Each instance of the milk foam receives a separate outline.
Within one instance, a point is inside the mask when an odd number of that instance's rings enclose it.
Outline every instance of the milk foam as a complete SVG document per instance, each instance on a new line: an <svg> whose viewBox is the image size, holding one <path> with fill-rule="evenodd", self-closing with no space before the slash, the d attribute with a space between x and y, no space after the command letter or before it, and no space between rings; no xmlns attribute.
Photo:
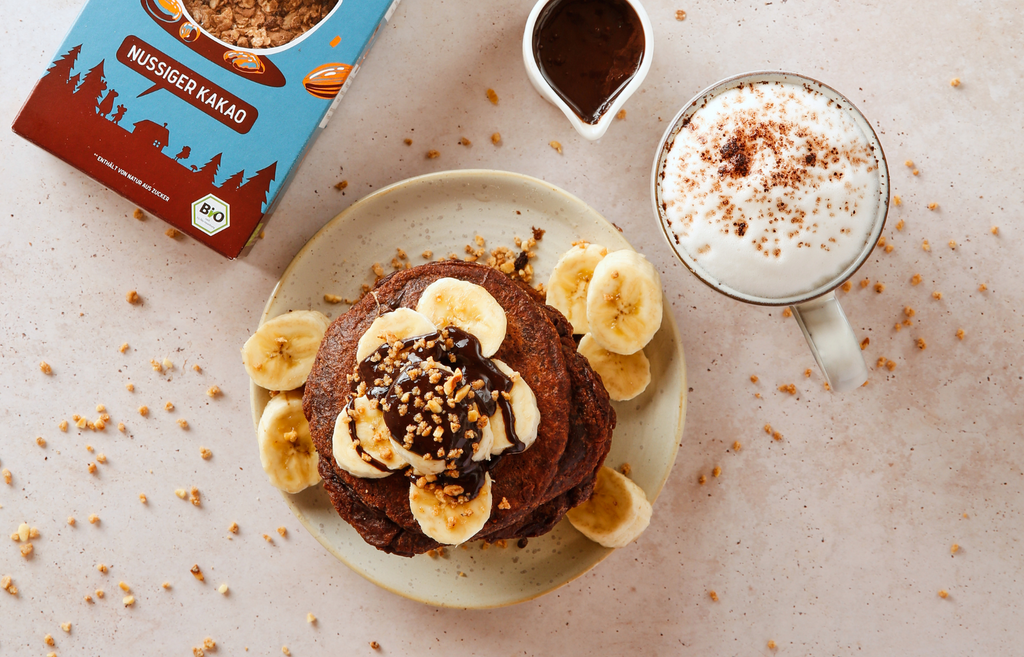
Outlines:
<svg viewBox="0 0 1024 657"><path fill-rule="evenodd" d="M862 253L876 221L879 187L878 161L867 138L845 109L819 92L801 85L766 81L727 90L698 109L676 137L666 157L661 183L664 220L677 250L684 251L713 279L739 292L762 298L782 298L809 292L836 278Z"/></svg>

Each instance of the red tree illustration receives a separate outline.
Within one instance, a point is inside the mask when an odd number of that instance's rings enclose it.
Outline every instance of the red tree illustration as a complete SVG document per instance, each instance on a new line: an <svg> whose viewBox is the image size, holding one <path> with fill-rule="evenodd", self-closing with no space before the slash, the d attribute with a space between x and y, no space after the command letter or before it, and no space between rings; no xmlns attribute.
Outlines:
<svg viewBox="0 0 1024 657"><path fill-rule="evenodd" d="M71 73L74 67L75 62L81 50L81 44L71 49L64 55L53 63L43 78L51 80L55 83L68 84L71 78Z"/></svg>
<svg viewBox="0 0 1024 657"><path fill-rule="evenodd" d="M244 170L240 170L222 183L219 189L232 192L237 190L244 182Z"/></svg>
<svg viewBox="0 0 1024 657"><path fill-rule="evenodd" d="M96 111L97 103L101 94L106 90L107 86L104 80L104 59L100 63L88 71L81 83L76 94L81 94L82 103L82 107Z"/></svg>
<svg viewBox="0 0 1024 657"><path fill-rule="evenodd" d="M202 183L207 184L212 187L215 178L221 162L222 154L218 153L201 168L197 173L197 180Z"/></svg>
<svg viewBox="0 0 1024 657"><path fill-rule="evenodd" d="M259 171L242 186L238 190L240 194L256 208L260 208L266 200L266 195L269 190L271 182L275 179L276 171L276 162Z"/></svg>

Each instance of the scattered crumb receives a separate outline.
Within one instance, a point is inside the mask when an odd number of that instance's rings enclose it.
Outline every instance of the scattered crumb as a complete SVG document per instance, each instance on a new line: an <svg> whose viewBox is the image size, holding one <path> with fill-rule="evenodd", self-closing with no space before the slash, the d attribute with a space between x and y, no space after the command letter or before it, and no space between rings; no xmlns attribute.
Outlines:
<svg viewBox="0 0 1024 657"><path fill-rule="evenodd" d="M372 650L379 650L380 648L380 644L376 641L371 641L369 644Z"/></svg>
<svg viewBox="0 0 1024 657"><path fill-rule="evenodd" d="M433 256L433 252L429 250L426 250L422 252L421 257L428 260L432 258Z"/></svg>
<svg viewBox="0 0 1024 657"><path fill-rule="evenodd" d="M757 383L759 380L759 378L755 375L751 375L750 379L752 383Z"/></svg>
<svg viewBox="0 0 1024 657"><path fill-rule="evenodd" d="M118 431L122 433L124 433L126 430L124 423L119 422L117 426Z"/></svg>
<svg viewBox="0 0 1024 657"><path fill-rule="evenodd" d="M876 244L876 246L882 247L885 246L886 242L886 238L882 235L878 240Z"/></svg>
<svg viewBox="0 0 1024 657"><path fill-rule="evenodd" d="M440 155L439 151L435 150L436 149L432 149L427 151L426 156L427 159L435 159L439 157Z"/></svg>
<svg viewBox="0 0 1024 657"><path fill-rule="evenodd" d="M262 536L264 540L268 542L269 543L273 544L273 539L267 534L263 534Z"/></svg>
<svg viewBox="0 0 1024 657"><path fill-rule="evenodd" d="M934 202L932 202L927 205L928 210L935 210L938 208L938 204Z"/></svg>
<svg viewBox="0 0 1024 657"><path fill-rule="evenodd" d="M502 497L502 499L498 506L498 508L503 510L507 510L511 508L511 506L506 497Z"/></svg>
<svg viewBox="0 0 1024 657"><path fill-rule="evenodd" d="M991 234L996 235L998 235L999 230L998 226L992 226L990 230Z"/></svg>
<svg viewBox="0 0 1024 657"><path fill-rule="evenodd" d="M133 595L124 596L122 601L124 606L127 607L134 605L135 599Z"/></svg>
<svg viewBox="0 0 1024 657"><path fill-rule="evenodd" d="M169 228L166 232L165 230L165 235L173 239L179 237L180 233L177 229L173 228Z"/></svg>
<svg viewBox="0 0 1024 657"><path fill-rule="evenodd" d="M959 550L959 546L957 543L953 543L950 548L951 554L956 554Z"/></svg>
<svg viewBox="0 0 1024 657"><path fill-rule="evenodd" d="M99 563L96 567L99 572L103 573L107 573L109 569L108 568L105 564Z"/></svg>
<svg viewBox="0 0 1024 657"><path fill-rule="evenodd" d="M463 136L459 139L459 144L467 147L471 146L471 141L467 138Z"/></svg>
<svg viewBox="0 0 1024 657"><path fill-rule="evenodd" d="M96 514L91 514L88 516L88 520L90 524L95 524L99 523L100 519L98 515Z"/></svg>
<svg viewBox="0 0 1024 657"><path fill-rule="evenodd" d="M130 588L124 581L119 581L119 588L124 591L127 592L131 589Z"/></svg>
<svg viewBox="0 0 1024 657"><path fill-rule="evenodd" d="M207 396L214 398L222 394L221 389L215 385L211 387L206 391Z"/></svg>
<svg viewBox="0 0 1024 657"><path fill-rule="evenodd" d="M782 316L787 318L792 317L792 313L791 308L788 307L784 308L782 312Z"/></svg>
<svg viewBox="0 0 1024 657"><path fill-rule="evenodd" d="M954 78L950 81L950 85L953 87L959 87L961 83L960 79L958 78Z"/></svg>
<svg viewBox="0 0 1024 657"><path fill-rule="evenodd" d="M874 288L876 292L876 293L882 293L885 289L885 285L880 282L875 284Z"/></svg>
<svg viewBox="0 0 1024 657"><path fill-rule="evenodd" d="M41 437L37 437L35 441L38 446L45 448L47 444L46 440L45 439Z"/></svg>
<svg viewBox="0 0 1024 657"><path fill-rule="evenodd" d="M772 650L776 649L776 644L773 640L769 640L767 643L767 647Z"/></svg>
<svg viewBox="0 0 1024 657"><path fill-rule="evenodd" d="M710 597L712 601L718 601L718 596L716 592L717 591L712 590L710 591L709 592L709 597Z"/></svg>
<svg viewBox="0 0 1024 657"><path fill-rule="evenodd" d="M237 522L233 522L229 527L228 529L230 533L237 534L239 530L239 528Z"/></svg>
<svg viewBox="0 0 1024 657"><path fill-rule="evenodd" d="M895 226L897 231L902 231L905 225L903 220L902 219L897 222Z"/></svg>
<svg viewBox="0 0 1024 657"><path fill-rule="evenodd" d="M287 531L286 527L282 526L281 526L277 528L277 531L280 536L284 537L287 535Z"/></svg>
<svg viewBox="0 0 1024 657"><path fill-rule="evenodd" d="M623 120L627 117L627 113L625 109L621 109L614 117L618 120Z"/></svg>
<svg viewBox="0 0 1024 657"><path fill-rule="evenodd" d="M34 548L32 543L27 543L22 545L20 549L21 556L27 558L34 552Z"/></svg>
<svg viewBox="0 0 1024 657"><path fill-rule="evenodd" d="M55 642L53 638L50 634L46 634L44 638L44 643L49 646L54 646Z"/></svg>
<svg viewBox="0 0 1024 657"><path fill-rule="evenodd" d="M104 453L99 453L101 454L98 454L96 459L98 463L102 464L106 463L107 459L107 458Z"/></svg>
<svg viewBox="0 0 1024 657"><path fill-rule="evenodd" d="M983 292L987 290L987 285L984 283L983 283L979 285L979 292Z"/></svg>
<svg viewBox="0 0 1024 657"><path fill-rule="evenodd" d="M497 145L501 143L501 137L500 133L496 132L491 135L491 138L492 144Z"/></svg>
<svg viewBox="0 0 1024 657"><path fill-rule="evenodd" d="M965 335L964 329L960 328L958 328L955 335L959 340L963 340Z"/></svg>
<svg viewBox="0 0 1024 657"><path fill-rule="evenodd" d="M208 650L212 650L216 648L216 644L214 640L210 637L206 637L203 642L203 648Z"/></svg>
<svg viewBox="0 0 1024 657"><path fill-rule="evenodd" d="M335 189L340 191L346 189L348 185L348 181L347 180L343 180L334 185Z"/></svg>
<svg viewBox="0 0 1024 657"><path fill-rule="evenodd" d="M159 372L163 372L163 365L158 361L154 359L149 360L153 370L154 371Z"/></svg>
<svg viewBox="0 0 1024 657"><path fill-rule="evenodd" d="M705 475L701 474L698 478L698 482L701 486L705 484L707 480Z"/></svg>
<svg viewBox="0 0 1024 657"><path fill-rule="evenodd" d="M187 496L187 491L183 489L177 489L174 491L175 495L181 499L185 499Z"/></svg>
<svg viewBox="0 0 1024 657"><path fill-rule="evenodd" d="M620 466L619 471L625 476L629 476L631 473L631 463L625 462Z"/></svg>
<svg viewBox="0 0 1024 657"><path fill-rule="evenodd" d="M492 88L488 88L486 92L486 97L492 104L496 105L500 102L497 94Z"/></svg>
<svg viewBox="0 0 1024 657"><path fill-rule="evenodd" d="M870 284L870 279L866 278L859 283L861 289L868 287Z"/></svg>
<svg viewBox="0 0 1024 657"><path fill-rule="evenodd" d="M165 411L173 411L174 409L174 405L171 401L167 401L164 406Z"/></svg>
<svg viewBox="0 0 1024 657"><path fill-rule="evenodd" d="M675 13L675 17L677 21L684 21L686 18L686 12L683 10L676 10Z"/></svg>
<svg viewBox="0 0 1024 657"><path fill-rule="evenodd" d="M200 493L197 487L192 487L190 491L190 502L195 506L201 506Z"/></svg>
<svg viewBox="0 0 1024 657"><path fill-rule="evenodd" d="M201 581L205 581L204 575L197 563L191 567L190 571L197 580Z"/></svg>
<svg viewBox="0 0 1024 657"><path fill-rule="evenodd" d="M317 623L317 618L311 613L307 613L307 622L313 624Z"/></svg>
<svg viewBox="0 0 1024 657"><path fill-rule="evenodd" d="M929 242L926 238L922 243L922 249L928 253L931 249Z"/></svg>
<svg viewBox="0 0 1024 657"><path fill-rule="evenodd" d="M944 589L942 589L938 591L938 596L941 598L945 599L949 597L949 592Z"/></svg>
<svg viewBox="0 0 1024 657"><path fill-rule="evenodd" d="M212 456L212 451L205 447L200 447L200 454L201 458L205 460L209 460Z"/></svg>
<svg viewBox="0 0 1024 657"><path fill-rule="evenodd" d="M919 174L920 173L918 169L914 169L912 172L912 173L914 176L918 176Z"/></svg>
<svg viewBox="0 0 1024 657"><path fill-rule="evenodd" d="M333 304L337 304L342 302L342 297L337 295L331 294L324 294L323 297L325 302Z"/></svg>
<svg viewBox="0 0 1024 657"><path fill-rule="evenodd" d="M553 141L549 142L550 147L557 151L560 155L563 153L563 149L561 143L557 141L551 140Z"/></svg>
<svg viewBox="0 0 1024 657"><path fill-rule="evenodd" d="M126 293L126 301L130 304L137 304L141 303L141 298L136 290L131 290Z"/></svg>
<svg viewBox="0 0 1024 657"><path fill-rule="evenodd" d="M138 497L139 497L139 499L142 504L146 504L148 503L148 499L146 495L144 493L140 493Z"/></svg>
<svg viewBox="0 0 1024 657"><path fill-rule="evenodd" d="M718 478L721 474L721 467L717 466L715 466L712 471L712 476Z"/></svg>
<svg viewBox="0 0 1024 657"><path fill-rule="evenodd" d="M291 654L289 649L287 646L283 646L282 649L282 653L287 656L289 656Z"/></svg>
<svg viewBox="0 0 1024 657"><path fill-rule="evenodd" d="M193 370L197 372L202 372L202 368L197 364L194 364L193 366Z"/></svg>
<svg viewBox="0 0 1024 657"><path fill-rule="evenodd" d="M915 286L921 283L922 279L921 275L919 274L914 274L911 279L911 283L914 287Z"/></svg>
<svg viewBox="0 0 1024 657"><path fill-rule="evenodd" d="M76 524L76 520L73 516L69 516L67 519L67 523L69 526L73 526Z"/></svg>
<svg viewBox="0 0 1024 657"><path fill-rule="evenodd" d="M97 471L97 467L94 463L90 462L87 466L87 469L90 474L95 474Z"/></svg>
<svg viewBox="0 0 1024 657"><path fill-rule="evenodd" d="M406 138L402 141L408 146L411 146L413 142L414 141L410 138Z"/></svg>
<svg viewBox="0 0 1024 657"><path fill-rule="evenodd" d="M887 244L884 249L886 253L890 253L894 250L895 246L891 244Z"/></svg>
<svg viewBox="0 0 1024 657"><path fill-rule="evenodd" d="M925 340L922 338L918 338L916 341L916 345L917 345L919 349L924 350L927 346Z"/></svg>
<svg viewBox="0 0 1024 657"><path fill-rule="evenodd" d="M66 633L70 633L71 631L72 625L69 621L65 623L61 623L61 629Z"/></svg>
<svg viewBox="0 0 1024 657"><path fill-rule="evenodd" d="M780 432L776 431L772 431L772 439L778 442L782 440L783 436Z"/></svg>
<svg viewBox="0 0 1024 657"><path fill-rule="evenodd" d="M904 164L905 164L906 167L911 168L915 165L914 164L912 160L906 160Z"/></svg>
<svg viewBox="0 0 1024 657"><path fill-rule="evenodd" d="M145 219L145 215L143 211L139 208L136 208L133 212L133 217L138 220L143 220Z"/></svg>
<svg viewBox="0 0 1024 657"><path fill-rule="evenodd" d="M172 587L171 586L170 582L166 581L161 584L162 589L163 588L165 589L169 589Z"/></svg>
<svg viewBox="0 0 1024 657"><path fill-rule="evenodd" d="M943 295L940 291L933 291L932 296L933 298L937 300L941 300Z"/></svg>
<svg viewBox="0 0 1024 657"><path fill-rule="evenodd" d="M132 383L127 383L125 387L127 391L132 392L134 391L134 384Z"/></svg>
<svg viewBox="0 0 1024 657"><path fill-rule="evenodd" d="M781 392L786 392L791 395L796 395L796 388L795 384L790 384L786 384L779 386L778 390Z"/></svg>
<svg viewBox="0 0 1024 657"><path fill-rule="evenodd" d="M138 411L141 416L147 416L149 412L149 410L147 406L143 405L138 408Z"/></svg>
<svg viewBox="0 0 1024 657"><path fill-rule="evenodd" d="M812 374L812 370L809 368L807 368L804 373L805 377L810 377Z"/></svg>
<svg viewBox="0 0 1024 657"><path fill-rule="evenodd" d="M895 362L891 360L886 360L885 365L886 369L890 371L894 371L896 367L897 366Z"/></svg>
<svg viewBox="0 0 1024 657"><path fill-rule="evenodd" d="M862 350L865 350L870 343L870 337L866 337L861 341L860 346Z"/></svg>
<svg viewBox="0 0 1024 657"><path fill-rule="evenodd" d="M105 591L98 589L95 592L95 594L98 599L102 599L105 595Z"/></svg>
<svg viewBox="0 0 1024 657"><path fill-rule="evenodd" d="M732 446L733 451L740 451L742 447L740 441L734 441L733 445Z"/></svg>
<svg viewBox="0 0 1024 657"><path fill-rule="evenodd" d="M955 249L957 246L957 245L956 241L951 239L952 240L949 240L948 244L951 249Z"/></svg>
<svg viewBox="0 0 1024 657"><path fill-rule="evenodd" d="M4 479L4 481L7 485L11 485L12 481L12 474L9 469L5 468L0 472Z"/></svg>
<svg viewBox="0 0 1024 657"><path fill-rule="evenodd" d="M39 363L41 372L47 375L52 374L52 368L47 362L43 361Z"/></svg>
<svg viewBox="0 0 1024 657"><path fill-rule="evenodd" d="M223 583L217 588L218 592L225 596L228 592L229 588L227 584Z"/></svg>
<svg viewBox="0 0 1024 657"><path fill-rule="evenodd" d="M848 280L848 281L844 282L841 288L843 292L850 292L852 288L852 282Z"/></svg>
<svg viewBox="0 0 1024 657"><path fill-rule="evenodd" d="M902 204L902 200L900 196L898 195L894 195L893 200L894 205L899 206Z"/></svg>
<svg viewBox="0 0 1024 657"><path fill-rule="evenodd" d="M184 419L179 418L176 422L183 430L188 430L189 428L188 422Z"/></svg>
<svg viewBox="0 0 1024 657"><path fill-rule="evenodd" d="M908 317L912 317L915 315L915 311L912 307L908 306L904 306L903 313Z"/></svg>
<svg viewBox="0 0 1024 657"><path fill-rule="evenodd" d="M62 420L58 426L61 432L66 432L68 428L68 423L66 420Z"/></svg>

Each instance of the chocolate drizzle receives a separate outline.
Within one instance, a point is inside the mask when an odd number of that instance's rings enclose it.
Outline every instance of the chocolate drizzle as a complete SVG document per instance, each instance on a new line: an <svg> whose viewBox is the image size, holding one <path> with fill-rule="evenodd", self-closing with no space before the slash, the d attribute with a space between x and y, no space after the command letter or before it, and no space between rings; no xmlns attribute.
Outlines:
<svg viewBox="0 0 1024 657"><path fill-rule="evenodd" d="M432 480L455 497L475 498L484 484L485 474L497 464L499 456L473 461L474 449L479 449L483 429L489 417L500 409L511 446L503 452L509 454L522 452L526 446L515 433L510 394L514 383L490 359L483 356L476 337L458 327L446 327L438 332L383 344L357 366L357 373L352 382L354 396L364 395L379 404L392 437L408 450L428 460L444 461L446 469ZM385 465L371 458L373 466L386 469Z"/></svg>

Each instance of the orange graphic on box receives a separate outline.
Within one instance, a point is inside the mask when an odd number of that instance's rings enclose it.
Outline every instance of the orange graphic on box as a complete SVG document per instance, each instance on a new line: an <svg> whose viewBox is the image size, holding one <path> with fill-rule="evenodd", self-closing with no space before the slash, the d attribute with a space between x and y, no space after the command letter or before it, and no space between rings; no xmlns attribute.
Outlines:
<svg viewBox="0 0 1024 657"><path fill-rule="evenodd" d="M224 60L231 63L232 66L238 70L250 73L263 73L265 69L262 59L258 56L248 52L238 51L226 51L223 56Z"/></svg>
<svg viewBox="0 0 1024 657"><path fill-rule="evenodd" d="M183 22L179 29L179 35L182 40L187 43L191 43L198 39L200 33L197 26L188 22Z"/></svg>
<svg viewBox="0 0 1024 657"><path fill-rule="evenodd" d="M348 77L352 69L351 65L340 63L329 63L317 67L304 77L303 84L306 90L315 97L330 100L337 96Z"/></svg>

